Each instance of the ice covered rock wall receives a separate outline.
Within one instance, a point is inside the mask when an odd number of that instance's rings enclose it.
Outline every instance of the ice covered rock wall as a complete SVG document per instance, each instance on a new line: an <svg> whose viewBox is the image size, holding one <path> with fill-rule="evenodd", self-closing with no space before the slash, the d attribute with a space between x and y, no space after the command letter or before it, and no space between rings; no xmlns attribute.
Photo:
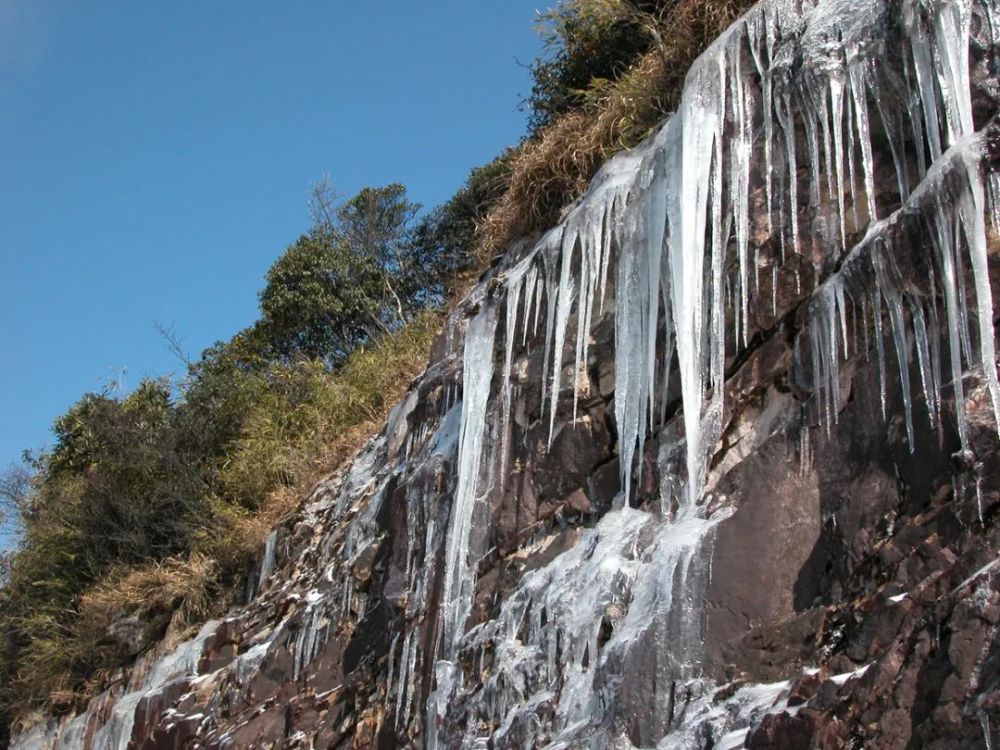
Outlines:
<svg viewBox="0 0 1000 750"><path fill-rule="evenodd" d="M48 721L19 736L19 747L739 747L980 747L996 738L1000 700L998 509L1000 503L993 295L997 245L997 6L990 0L767 0L734 25L692 66L678 110L644 144L608 162L557 228L510 248L450 318L426 373L351 466L321 484L268 540L255 599L158 662L151 658L78 718Z"/></svg>

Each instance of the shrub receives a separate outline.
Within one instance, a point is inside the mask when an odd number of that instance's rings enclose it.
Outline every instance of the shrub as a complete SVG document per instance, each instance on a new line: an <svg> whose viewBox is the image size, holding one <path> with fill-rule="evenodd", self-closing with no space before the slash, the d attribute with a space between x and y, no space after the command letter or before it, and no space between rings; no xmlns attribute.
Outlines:
<svg viewBox="0 0 1000 750"><path fill-rule="evenodd" d="M465 183L452 198L421 219L411 236L411 242L420 257L431 259L434 274L425 278L424 285L428 292L428 303L439 304L456 292L456 285L460 276L476 265L476 256L473 252L478 227L508 189L511 163L516 153L515 149L507 149L487 165L472 170Z"/></svg>
<svg viewBox="0 0 1000 750"><path fill-rule="evenodd" d="M596 82L614 81L626 71L632 62L649 49L653 42L652 23L664 2L631 2L627 0L575 0L562 3L538 17L546 54L536 59L531 66L533 85L530 97L522 104L530 111L529 130L535 134L554 123L558 117L580 107L586 101L588 92Z"/></svg>
<svg viewBox="0 0 1000 750"><path fill-rule="evenodd" d="M317 474L332 439L354 426L380 420L426 363L429 347L439 327L440 315L430 311L418 315L410 324L368 346L356 349L337 372L330 373L316 360L303 360L290 365L276 364L266 373L268 387L247 417L243 433L233 446L228 460L220 474L220 485L225 496L251 510L259 510L272 492L280 488L300 485Z"/></svg>

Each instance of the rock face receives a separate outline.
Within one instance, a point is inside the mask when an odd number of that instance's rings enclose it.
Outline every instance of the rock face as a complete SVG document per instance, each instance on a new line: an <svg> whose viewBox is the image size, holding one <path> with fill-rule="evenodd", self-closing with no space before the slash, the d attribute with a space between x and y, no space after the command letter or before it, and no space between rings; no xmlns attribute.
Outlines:
<svg viewBox="0 0 1000 750"><path fill-rule="evenodd" d="M679 111L644 145L611 161L558 228L509 249L449 319L427 370L377 435L346 469L320 483L269 538L252 600L186 642L141 657L129 675L78 716L43 722L17 736L14 747L105 748L375 747L978 748L1000 743L1000 449L993 302L1000 283L996 115L1000 21L994 0L768 0L735 25L692 69Z"/></svg>

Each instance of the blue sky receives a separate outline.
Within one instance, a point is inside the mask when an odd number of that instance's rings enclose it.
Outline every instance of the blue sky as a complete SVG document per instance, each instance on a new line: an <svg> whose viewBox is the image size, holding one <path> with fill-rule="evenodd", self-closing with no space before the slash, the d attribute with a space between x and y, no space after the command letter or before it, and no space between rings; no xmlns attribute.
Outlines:
<svg viewBox="0 0 1000 750"><path fill-rule="evenodd" d="M132 388L142 377L180 371L154 327L154 321L173 328L190 355L250 324L256 317L256 295L268 266L308 225L307 197L310 185L327 174L342 193L398 180L408 186L411 199L430 207L449 198L472 167L486 162L525 132L525 116L516 105L531 88L526 64L541 51L533 21L538 3L524 0L351 3L344 0L242 0L151 3L120 0L0 0L0 323L4 339L0 397L0 468L17 459L23 449L48 444L50 423L79 397L125 372L125 384Z"/></svg>

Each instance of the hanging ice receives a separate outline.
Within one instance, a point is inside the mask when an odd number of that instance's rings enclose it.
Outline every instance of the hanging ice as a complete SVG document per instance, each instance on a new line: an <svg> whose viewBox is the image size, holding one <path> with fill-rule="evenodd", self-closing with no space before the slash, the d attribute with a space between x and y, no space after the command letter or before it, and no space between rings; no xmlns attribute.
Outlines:
<svg viewBox="0 0 1000 750"><path fill-rule="evenodd" d="M845 359L875 351L884 413L889 396L884 332L891 334L910 449L917 450L915 420L921 403L933 425L939 422L944 389L954 392L960 438L966 441L962 377L980 367L999 418L1000 402L992 331L993 305L987 276L985 213L1000 214L984 189L983 140L974 130L968 55L973 0L765 0L730 28L691 66L677 111L640 146L607 162L563 221L499 276L500 289L471 322L466 347L458 481L446 545L445 574L435 686L428 705L429 746L461 685L460 651L474 661L495 646L500 663L473 705L497 742L514 726L531 722L538 706L557 703L555 732L566 741L600 720L602 700L586 667L605 658L597 641L600 616L572 623L564 612L602 612L622 590L631 590L632 607L613 638L635 638L653 616L670 617L671 602L688 601L691 574L708 558L714 521L700 503L709 464L722 436L727 363L764 325L776 325L789 301L778 287L793 277L798 304L803 278L816 285L794 350L812 376L813 404L825 429L831 430L842 407L840 372ZM663 489L674 496L642 564L624 555L651 519L625 507L604 518L583 549L526 578L498 618L465 635L475 572L469 550L473 508L496 469L486 447L493 346L502 311L505 324L500 393L500 474L505 477L512 406L512 367L521 349L534 346L539 319L545 323L541 382L523 385L541 389L542 419L550 443L563 419L572 430L595 325L614 325L615 419L620 451L622 498L630 504L645 442L667 413L671 372L678 371L685 459ZM641 595L658 565L657 608L643 608ZM572 362L572 420L560 415L568 408L569 358ZM470 720L466 745L485 742ZM927 258L906 257L915 246L931 249ZM804 431L803 454L816 451ZM990 174L991 199L1000 183ZM912 356L919 376L910 377Z"/></svg>

